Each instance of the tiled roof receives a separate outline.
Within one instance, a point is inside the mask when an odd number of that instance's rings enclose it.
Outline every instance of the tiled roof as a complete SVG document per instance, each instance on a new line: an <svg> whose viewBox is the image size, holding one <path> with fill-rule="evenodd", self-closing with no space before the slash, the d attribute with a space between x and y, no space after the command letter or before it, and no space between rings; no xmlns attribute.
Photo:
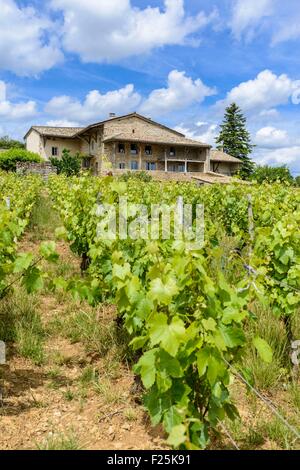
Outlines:
<svg viewBox="0 0 300 470"><path fill-rule="evenodd" d="M218 162L237 163L241 163L241 160L225 153L225 152L219 150L213 149L210 153L210 160L213 161Z"/></svg>
<svg viewBox="0 0 300 470"><path fill-rule="evenodd" d="M78 132L84 128L78 127L58 127L38 126L34 126L30 129L37 131L40 135L44 136L55 137L60 137L71 138L75 136Z"/></svg>
<svg viewBox="0 0 300 470"><path fill-rule="evenodd" d="M104 139L104 142L119 141L140 142L152 144L177 145L181 146L200 147L204 147L206 148L210 146L201 142L192 140L187 138L175 135L171 135L171 134L167 137L163 137L157 136L153 137L149 136L149 137L144 134L142 135L135 134L134 136L130 133L123 132L116 135L109 136Z"/></svg>

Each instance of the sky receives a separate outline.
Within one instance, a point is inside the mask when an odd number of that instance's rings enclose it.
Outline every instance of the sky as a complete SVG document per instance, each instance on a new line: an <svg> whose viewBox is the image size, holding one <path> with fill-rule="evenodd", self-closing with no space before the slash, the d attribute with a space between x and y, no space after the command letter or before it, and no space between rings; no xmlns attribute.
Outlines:
<svg viewBox="0 0 300 470"><path fill-rule="evenodd" d="M152 0L0 0L0 134L21 139L32 125L82 126L103 120L112 112L120 115L135 111L181 131L189 137L213 145L227 105L235 101L240 106L247 118L247 124L255 147L253 157L258 164L287 165L295 176L300 174L300 0Z"/></svg>

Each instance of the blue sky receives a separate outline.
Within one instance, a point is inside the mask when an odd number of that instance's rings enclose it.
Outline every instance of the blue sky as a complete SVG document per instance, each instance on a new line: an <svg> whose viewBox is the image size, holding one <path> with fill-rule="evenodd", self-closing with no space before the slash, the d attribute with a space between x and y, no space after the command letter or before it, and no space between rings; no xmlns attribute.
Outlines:
<svg viewBox="0 0 300 470"><path fill-rule="evenodd" d="M227 104L236 100L247 116L249 129L256 147L254 157L257 162L277 165L286 163L295 175L300 173L300 53L300 6L298 0L283 2L279 0L130 0L0 0L0 135L8 134L14 137L22 137L32 124L65 125L85 125L106 118L109 112L120 114L137 111L182 131L188 136L213 144Z"/></svg>

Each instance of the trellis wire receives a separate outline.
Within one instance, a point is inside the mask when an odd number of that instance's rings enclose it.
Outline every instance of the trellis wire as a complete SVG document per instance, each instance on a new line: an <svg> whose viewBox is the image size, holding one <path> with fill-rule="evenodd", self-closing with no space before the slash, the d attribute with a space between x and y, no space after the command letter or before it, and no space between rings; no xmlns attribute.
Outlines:
<svg viewBox="0 0 300 470"><path fill-rule="evenodd" d="M269 399L265 397L248 382L225 358L223 358L223 360L232 371L235 376L242 382L249 387L250 390L260 399L265 403L268 407L278 418L297 438L298 439L300 439L300 435L298 431L286 420L276 408L274 404Z"/></svg>

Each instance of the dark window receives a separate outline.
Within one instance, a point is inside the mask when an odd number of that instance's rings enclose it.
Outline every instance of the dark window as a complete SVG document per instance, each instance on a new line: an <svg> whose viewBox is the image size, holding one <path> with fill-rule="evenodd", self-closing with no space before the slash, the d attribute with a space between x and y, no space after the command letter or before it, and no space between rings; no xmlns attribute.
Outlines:
<svg viewBox="0 0 300 470"><path fill-rule="evenodd" d="M183 164L179 164L178 167L178 172L185 172L185 165Z"/></svg>
<svg viewBox="0 0 300 470"><path fill-rule="evenodd" d="M131 144L131 155L137 155L138 153L138 146L135 144Z"/></svg>
<svg viewBox="0 0 300 470"><path fill-rule="evenodd" d="M152 155L152 146L148 145L146 146L145 147L145 154L148 155Z"/></svg>
<svg viewBox="0 0 300 470"><path fill-rule="evenodd" d="M138 170L138 162L136 161L131 161L131 170Z"/></svg>
<svg viewBox="0 0 300 470"><path fill-rule="evenodd" d="M94 140L92 140L91 143L91 149L94 150L95 144Z"/></svg>
<svg viewBox="0 0 300 470"><path fill-rule="evenodd" d="M82 165L83 168L88 169L90 168L90 159L88 158L83 158Z"/></svg>
<svg viewBox="0 0 300 470"><path fill-rule="evenodd" d="M125 144L121 143L119 143L118 146L118 153L125 154Z"/></svg>
<svg viewBox="0 0 300 470"><path fill-rule="evenodd" d="M52 156L58 156L58 148L56 147L52 147Z"/></svg>
<svg viewBox="0 0 300 470"><path fill-rule="evenodd" d="M171 147L170 150L170 156L176 156L176 149L173 147Z"/></svg>
<svg viewBox="0 0 300 470"><path fill-rule="evenodd" d="M133 135L135 132L134 128L132 131Z"/></svg>
<svg viewBox="0 0 300 470"><path fill-rule="evenodd" d="M156 163L152 162L146 162L146 170L151 171L155 171L156 169Z"/></svg>
<svg viewBox="0 0 300 470"><path fill-rule="evenodd" d="M121 162L123 163L119 163L119 169L125 169L125 163Z"/></svg>

